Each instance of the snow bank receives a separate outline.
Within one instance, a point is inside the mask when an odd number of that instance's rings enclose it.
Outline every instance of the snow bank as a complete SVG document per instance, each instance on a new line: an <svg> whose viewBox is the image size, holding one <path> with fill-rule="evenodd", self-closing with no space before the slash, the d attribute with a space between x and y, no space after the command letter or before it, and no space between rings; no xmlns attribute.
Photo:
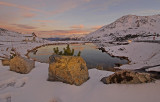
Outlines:
<svg viewBox="0 0 160 102"><path fill-rule="evenodd" d="M121 84L123 85L116 84L106 85L100 82L101 78L111 75L113 72L97 70L98 69L90 69L89 72L90 79L86 82L80 86L76 86L67 84L60 82L51 82L47 81L48 75L48 69L49 65L48 64L36 62L35 68L28 74L21 74L9 71L9 66L3 66L0 62L0 102L107 102L159 102L160 98L159 96L160 92L160 81L158 80L154 83L141 84L133 85L129 85ZM150 43L137 43L133 42L128 45L105 47L106 51L111 54L117 56L124 56L129 58L132 62L128 65L124 65L119 68L125 68L134 69L142 67L148 65L152 65L159 64L160 60L160 44ZM27 53L27 50L31 50L33 48L44 44L53 43L60 43L58 42L27 42L27 43L15 41L11 42L5 42L1 41L0 44L0 57L4 54L9 54L11 47L15 47L17 51L23 55ZM124 51L117 50L120 48L124 48Z"/></svg>
<svg viewBox="0 0 160 102"><path fill-rule="evenodd" d="M160 66L156 67L154 67L152 68L146 69L146 71L155 71L160 72Z"/></svg>

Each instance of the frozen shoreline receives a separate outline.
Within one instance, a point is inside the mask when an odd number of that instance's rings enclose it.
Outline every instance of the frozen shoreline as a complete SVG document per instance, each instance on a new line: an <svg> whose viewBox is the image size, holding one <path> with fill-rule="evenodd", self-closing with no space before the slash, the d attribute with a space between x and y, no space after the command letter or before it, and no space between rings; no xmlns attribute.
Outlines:
<svg viewBox="0 0 160 102"><path fill-rule="evenodd" d="M158 65L160 61L160 44L155 43L139 42L133 42L127 45L120 45L108 47L105 47L105 50L110 54L114 56L123 57L127 57L131 62L128 64L123 65L118 68L125 69L130 69L132 70L141 68L145 66L151 66Z"/></svg>
<svg viewBox="0 0 160 102"><path fill-rule="evenodd" d="M12 48L15 48L17 52L21 54L21 55L25 57L25 56L28 52L29 51L35 49L37 47L43 46L45 45L60 44L75 43L83 43L83 41L46 41L42 42L26 42L28 43L22 42L11 42L13 43L9 42L3 42L3 44L4 45L0 45L0 58L3 57L5 57L5 55L10 55L10 52ZM2 44L2 42L0 42L1 44Z"/></svg>

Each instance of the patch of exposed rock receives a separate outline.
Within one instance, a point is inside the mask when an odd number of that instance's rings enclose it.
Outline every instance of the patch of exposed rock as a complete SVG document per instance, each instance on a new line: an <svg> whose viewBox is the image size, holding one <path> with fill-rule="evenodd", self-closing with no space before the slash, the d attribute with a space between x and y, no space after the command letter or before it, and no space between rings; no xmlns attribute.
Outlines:
<svg viewBox="0 0 160 102"><path fill-rule="evenodd" d="M54 55L50 57L49 72L49 76L48 80L51 81L59 81L73 85L71 84L73 84L78 86L82 84L88 80L89 78L88 69L86 65L86 63L82 57L74 56L60 56Z"/></svg>
<svg viewBox="0 0 160 102"><path fill-rule="evenodd" d="M15 56L14 58L10 60L10 70L13 71L18 72L16 73L27 74L35 67L35 62L32 60L30 60L26 58L19 56Z"/></svg>
<svg viewBox="0 0 160 102"><path fill-rule="evenodd" d="M151 74L144 73L140 73L126 70L122 70L122 71L115 72L115 73L107 77L102 78L101 81L105 84L114 84L112 83L121 84L136 84L145 83L152 82L153 80L150 75Z"/></svg>

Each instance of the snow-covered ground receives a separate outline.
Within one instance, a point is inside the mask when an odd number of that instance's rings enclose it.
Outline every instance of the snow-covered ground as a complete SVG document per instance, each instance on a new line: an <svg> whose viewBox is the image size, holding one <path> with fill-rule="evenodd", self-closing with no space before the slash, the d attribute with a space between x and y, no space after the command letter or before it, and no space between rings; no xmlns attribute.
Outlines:
<svg viewBox="0 0 160 102"><path fill-rule="evenodd" d="M160 81L158 80L154 83L141 84L131 85L121 84L123 85L116 84L106 85L100 82L101 78L111 75L113 72L106 71L102 71L95 69L90 69L89 72L90 79L86 82L80 86L76 86L67 84L60 82L51 82L47 81L48 75L48 69L49 65L48 64L36 62L35 68L28 74L21 74L10 71L8 66L3 66L0 62L0 102L107 102L159 102L160 98L159 96L160 92ZM159 64L160 60L160 44L153 43L139 42L133 42L128 45L124 45L108 47L105 48L109 53L118 56L124 56L128 57L132 62L128 65L124 65L120 68L131 68L129 69L139 68L148 65L152 65ZM26 47L31 48L35 46L39 46L41 43L35 44L31 43L24 46L20 45L22 44L17 45L18 51L24 52L22 51L27 51L27 49L23 49ZM117 50L120 48L124 49L123 51Z"/></svg>
<svg viewBox="0 0 160 102"><path fill-rule="evenodd" d="M48 69L49 65L48 64L36 62L36 67L28 74L21 74L9 71L9 66L2 66L0 61L0 102L159 102L160 98L159 96L160 92L160 80L156 80L155 83L137 84L136 85L116 84L106 85L100 82L101 78L111 75L113 72L106 71L102 71L95 69L90 69L89 72L90 79L86 82L80 86L76 86L67 84L60 82L51 82L47 81L48 75ZM123 56L128 57L131 63L126 65L121 66L120 68L125 69L137 69L146 66L150 66L159 64L160 60L160 43L135 42L131 42L130 44L126 45L119 45L115 46L105 47L106 51L111 54L115 56ZM27 52L27 50L30 50L36 47L44 44L67 43L72 43L70 42L52 42L39 40L35 42L27 42L23 41L24 37L19 38L15 41L12 37L16 37L14 35L6 37L12 39L13 42L5 40L0 36L0 56L4 56L4 54L9 54L12 47L16 48L16 49L23 57ZM148 69L149 70L159 70L159 67Z"/></svg>
<svg viewBox="0 0 160 102"><path fill-rule="evenodd" d="M152 68L146 69L146 71L156 71L160 72L160 66L156 67L154 67Z"/></svg>
<svg viewBox="0 0 160 102"><path fill-rule="evenodd" d="M29 50L31 50L36 47L39 46L47 44L65 43L81 43L81 41L52 41L44 40L40 38L36 37L35 39L37 40L33 41L33 39L32 34L21 34L17 32L10 31L3 29L5 30L1 30L1 27L0 30L0 58L3 57L5 57L5 55L10 55L11 49L14 48L15 48L17 52L18 52L23 56L28 53L26 52Z"/></svg>
<svg viewBox="0 0 160 102"><path fill-rule="evenodd" d="M128 85L123 84L121 85L116 84L106 85L99 81L102 77L111 75L114 72L102 71L95 69L90 69L89 71L90 79L86 82L80 86L76 86L67 84L60 82L51 82L47 81L48 75L48 67L49 65L47 64L36 62L36 68L35 68L28 74L20 74L13 72L9 71L9 67L5 67L0 65L0 102L159 102L160 98L159 96L160 92L160 81L157 81L154 83Z"/></svg>
<svg viewBox="0 0 160 102"><path fill-rule="evenodd" d="M119 68L124 69L137 69L141 68L145 66L150 66L159 65L160 63L160 44L156 43L139 42L131 42L130 44L126 45L122 45L107 47L105 47L106 51L110 54L116 56L123 57L121 56L127 57L128 57L128 59L132 62L129 64L123 65Z"/></svg>
<svg viewBox="0 0 160 102"><path fill-rule="evenodd" d="M4 44L2 45L0 45L0 57L3 56L1 57L5 57L5 55L10 55L11 49L14 48L15 48L17 52L19 52L23 57L26 53L27 55L28 50L31 50L36 47L48 44L52 44L65 43L83 43L80 41L67 41L69 42L65 41L55 41L57 42L53 41L46 41L42 42L0 42L0 44Z"/></svg>

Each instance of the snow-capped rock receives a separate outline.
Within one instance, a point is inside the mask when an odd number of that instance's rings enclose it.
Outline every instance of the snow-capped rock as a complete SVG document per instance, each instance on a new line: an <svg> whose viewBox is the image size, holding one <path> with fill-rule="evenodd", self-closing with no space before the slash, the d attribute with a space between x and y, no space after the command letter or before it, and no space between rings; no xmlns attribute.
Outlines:
<svg viewBox="0 0 160 102"><path fill-rule="evenodd" d="M108 25L106 25L102 27L94 32L91 33L86 36L86 40L95 41L108 41L106 42L113 41L120 41L127 40L131 38L142 37L150 36L152 35L159 34L160 32L160 28L159 30L160 24L160 15L145 16L127 15L118 19L114 22Z"/></svg>

